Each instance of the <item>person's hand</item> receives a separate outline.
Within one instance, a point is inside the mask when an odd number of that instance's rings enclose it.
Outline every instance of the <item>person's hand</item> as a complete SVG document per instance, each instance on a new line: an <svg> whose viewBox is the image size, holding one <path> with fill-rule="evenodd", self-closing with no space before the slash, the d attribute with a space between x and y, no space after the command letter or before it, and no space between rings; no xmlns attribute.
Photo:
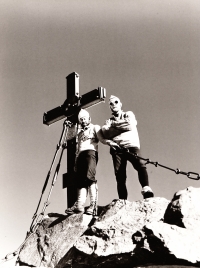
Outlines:
<svg viewBox="0 0 200 268"><path fill-rule="evenodd" d="M114 120L110 120L110 124L112 127L115 126L115 121Z"/></svg>
<svg viewBox="0 0 200 268"><path fill-rule="evenodd" d="M115 148L120 148L120 146L115 142L111 140L107 140L106 143L115 150L117 149Z"/></svg>

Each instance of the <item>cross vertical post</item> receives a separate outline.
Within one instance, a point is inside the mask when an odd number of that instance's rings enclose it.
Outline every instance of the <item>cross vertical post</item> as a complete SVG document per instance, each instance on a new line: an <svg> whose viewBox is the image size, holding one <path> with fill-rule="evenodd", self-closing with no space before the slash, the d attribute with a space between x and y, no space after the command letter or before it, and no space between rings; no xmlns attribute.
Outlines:
<svg viewBox="0 0 200 268"><path fill-rule="evenodd" d="M67 206L70 207L76 202L77 198L77 190L74 175L75 154L76 152L76 137L74 137L74 138L67 141L67 173L63 174L63 185L65 180L66 182L67 180ZM75 72L70 74L66 77L67 93L67 100L72 100L75 98L79 98L79 75ZM73 125L77 124L77 113L76 113L71 116L70 115L70 120L73 124Z"/></svg>

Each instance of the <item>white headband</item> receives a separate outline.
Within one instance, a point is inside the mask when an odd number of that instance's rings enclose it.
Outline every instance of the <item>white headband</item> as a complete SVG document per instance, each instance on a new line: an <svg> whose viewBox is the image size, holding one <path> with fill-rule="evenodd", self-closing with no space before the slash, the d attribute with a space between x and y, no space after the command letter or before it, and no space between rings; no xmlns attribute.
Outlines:
<svg viewBox="0 0 200 268"><path fill-rule="evenodd" d="M80 120L80 118L85 117L83 116L90 117L89 113L84 109L81 109L78 115L78 120Z"/></svg>

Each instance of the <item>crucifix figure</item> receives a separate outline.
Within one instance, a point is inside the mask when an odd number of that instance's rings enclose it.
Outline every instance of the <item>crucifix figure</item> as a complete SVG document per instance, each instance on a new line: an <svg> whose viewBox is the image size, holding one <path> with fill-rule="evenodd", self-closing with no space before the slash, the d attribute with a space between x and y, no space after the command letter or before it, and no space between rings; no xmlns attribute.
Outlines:
<svg viewBox="0 0 200 268"><path fill-rule="evenodd" d="M44 114L43 119L43 124L50 125L66 117L75 127L77 125L78 119L78 114L81 108L87 108L105 100L106 95L106 91L104 87L99 87L81 96L79 94L79 76L75 71L66 77L67 81L67 98L63 104L63 105L57 107L51 110ZM77 198L77 189L75 184L74 175L74 169L76 146L76 137L73 138L67 141L67 173L63 174L63 188L67 188L67 206L70 207L73 205Z"/></svg>

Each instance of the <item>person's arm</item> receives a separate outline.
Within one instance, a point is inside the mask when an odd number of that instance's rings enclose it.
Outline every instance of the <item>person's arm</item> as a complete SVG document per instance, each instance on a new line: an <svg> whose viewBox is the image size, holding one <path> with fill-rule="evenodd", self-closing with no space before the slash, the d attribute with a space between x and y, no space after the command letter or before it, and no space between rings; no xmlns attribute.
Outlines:
<svg viewBox="0 0 200 268"><path fill-rule="evenodd" d="M137 124L137 121L134 114L132 113L134 112L129 111L125 113L125 117L126 118L115 121L113 120L111 124L112 127L118 130L121 130L123 132L132 130Z"/></svg>
<svg viewBox="0 0 200 268"><path fill-rule="evenodd" d="M104 138L101 128L99 125L95 125L95 129L94 127L96 135L99 141L105 145L107 145L107 139Z"/></svg>
<svg viewBox="0 0 200 268"><path fill-rule="evenodd" d="M110 120L106 120L105 124L103 125L101 129L102 131L103 136L105 139L109 139L110 141L113 137L118 136L122 132L124 132L119 129L115 128L114 123L113 124L114 120L108 119Z"/></svg>
<svg viewBox="0 0 200 268"><path fill-rule="evenodd" d="M109 145L109 146L114 148L115 147L119 147L117 143L109 139L105 139L103 135L102 129L99 127L96 132L97 137L99 141L105 145Z"/></svg>

